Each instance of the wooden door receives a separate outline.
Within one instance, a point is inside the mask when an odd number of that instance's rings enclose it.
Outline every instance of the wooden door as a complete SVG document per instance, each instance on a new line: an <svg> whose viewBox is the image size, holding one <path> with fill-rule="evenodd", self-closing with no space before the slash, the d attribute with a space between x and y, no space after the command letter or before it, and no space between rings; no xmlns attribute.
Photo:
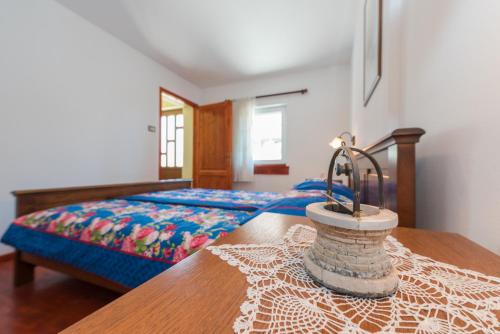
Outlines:
<svg viewBox="0 0 500 334"><path fill-rule="evenodd" d="M198 107L195 112L194 123L194 170L193 175L195 187L215 189L232 189L232 101L224 101L226 102L217 103Z"/></svg>

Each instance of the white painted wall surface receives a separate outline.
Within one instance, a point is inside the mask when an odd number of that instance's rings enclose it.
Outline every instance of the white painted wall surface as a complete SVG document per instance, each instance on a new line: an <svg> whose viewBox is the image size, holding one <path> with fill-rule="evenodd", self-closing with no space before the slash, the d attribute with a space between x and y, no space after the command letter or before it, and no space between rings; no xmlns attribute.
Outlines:
<svg viewBox="0 0 500 334"><path fill-rule="evenodd" d="M284 176L256 175L254 182L250 183L238 183L233 186L238 189L265 191L285 191L291 189L292 185L303 180L308 177L318 177L322 174L326 174L329 161L333 152L328 143L340 132L350 128L350 71L348 66L341 66L270 78L238 83L205 89L203 100L205 104L230 99L234 99L305 88L309 88L309 93L302 95L290 95L257 100L258 105L281 103L287 104L286 118L287 162L290 167L290 175Z"/></svg>
<svg viewBox="0 0 500 334"><path fill-rule="evenodd" d="M413 0L406 3L405 14L404 64L405 90L402 124L419 126L427 130L418 151L418 206L420 227L458 232L500 254L500 218L497 211L500 206L500 157L496 151L500 142L500 96L499 91L500 69L500 0L474 0Z"/></svg>
<svg viewBox="0 0 500 334"><path fill-rule="evenodd" d="M353 127L364 144L399 126L409 127L416 126L424 128L427 132L417 146L417 213L418 227L457 232L500 254L500 219L497 214L500 203L500 180L497 176L500 166L500 159L496 151L500 138L498 127L500 123L500 96L498 92L500 73L500 2L496 0L475 1L471 0L385 0L386 11L393 9L392 13L384 13L388 19L385 24L384 45L384 77L374 99L366 109L360 107L356 93L360 88L360 79L356 73L361 65L359 56L354 52L353 85L353 122ZM401 31L401 39L388 37L391 31ZM386 86L392 82L395 86L399 79L399 92ZM359 50L360 39L357 35L354 48ZM391 72L401 74L398 79L392 79ZM394 64L386 63L399 58Z"/></svg>
<svg viewBox="0 0 500 334"><path fill-rule="evenodd" d="M14 199L9 192L18 189L84 185L153 180L157 179L158 135L147 132L147 124L158 125L159 85L163 86L194 101L199 101L201 90L52 0L0 0L0 191L0 236L14 217ZM0 244L0 254L9 249Z"/></svg>
<svg viewBox="0 0 500 334"><path fill-rule="evenodd" d="M383 8L383 20L382 77L376 89L367 106L364 108L363 91L363 37L364 29L363 20L364 0L358 2L358 14L355 31L352 60L352 129L357 138L357 146L364 147L384 136L399 126L400 122L401 98L401 87L400 64L401 60L400 47L401 34L400 29L401 12L399 3L406 0L385 0Z"/></svg>

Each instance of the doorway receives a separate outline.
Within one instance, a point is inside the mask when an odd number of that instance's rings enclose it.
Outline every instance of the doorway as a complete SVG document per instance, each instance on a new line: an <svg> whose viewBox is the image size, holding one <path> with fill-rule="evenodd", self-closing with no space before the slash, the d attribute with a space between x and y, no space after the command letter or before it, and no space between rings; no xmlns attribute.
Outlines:
<svg viewBox="0 0 500 334"><path fill-rule="evenodd" d="M160 88L160 101L159 174L159 180L184 178L193 180L193 186L214 189L231 189L232 185L232 101L227 101L200 106L163 88Z"/></svg>
<svg viewBox="0 0 500 334"><path fill-rule="evenodd" d="M160 88L160 116L159 171L159 180L186 178L193 179L193 124L195 104L163 88Z"/></svg>

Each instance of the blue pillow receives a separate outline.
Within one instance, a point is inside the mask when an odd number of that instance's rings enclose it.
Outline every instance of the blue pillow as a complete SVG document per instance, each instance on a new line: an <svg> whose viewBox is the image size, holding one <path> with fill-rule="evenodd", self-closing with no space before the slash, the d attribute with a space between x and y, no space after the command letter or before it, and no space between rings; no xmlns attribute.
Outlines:
<svg viewBox="0 0 500 334"><path fill-rule="evenodd" d="M322 190L326 191L328 187L326 181L318 178L319 179L307 179L300 183L294 185L293 189L298 190ZM350 199L354 198L352 190L348 187L342 184L337 182L333 182L333 193L344 196Z"/></svg>

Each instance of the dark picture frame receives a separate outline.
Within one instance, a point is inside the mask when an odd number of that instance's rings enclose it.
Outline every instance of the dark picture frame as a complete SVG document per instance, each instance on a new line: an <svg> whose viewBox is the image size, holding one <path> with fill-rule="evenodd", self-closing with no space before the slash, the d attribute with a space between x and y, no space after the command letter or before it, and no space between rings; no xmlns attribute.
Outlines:
<svg viewBox="0 0 500 334"><path fill-rule="evenodd" d="M383 0L365 0L364 9L363 45L363 90L364 106L366 107L374 93L382 76L382 12Z"/></svg>

